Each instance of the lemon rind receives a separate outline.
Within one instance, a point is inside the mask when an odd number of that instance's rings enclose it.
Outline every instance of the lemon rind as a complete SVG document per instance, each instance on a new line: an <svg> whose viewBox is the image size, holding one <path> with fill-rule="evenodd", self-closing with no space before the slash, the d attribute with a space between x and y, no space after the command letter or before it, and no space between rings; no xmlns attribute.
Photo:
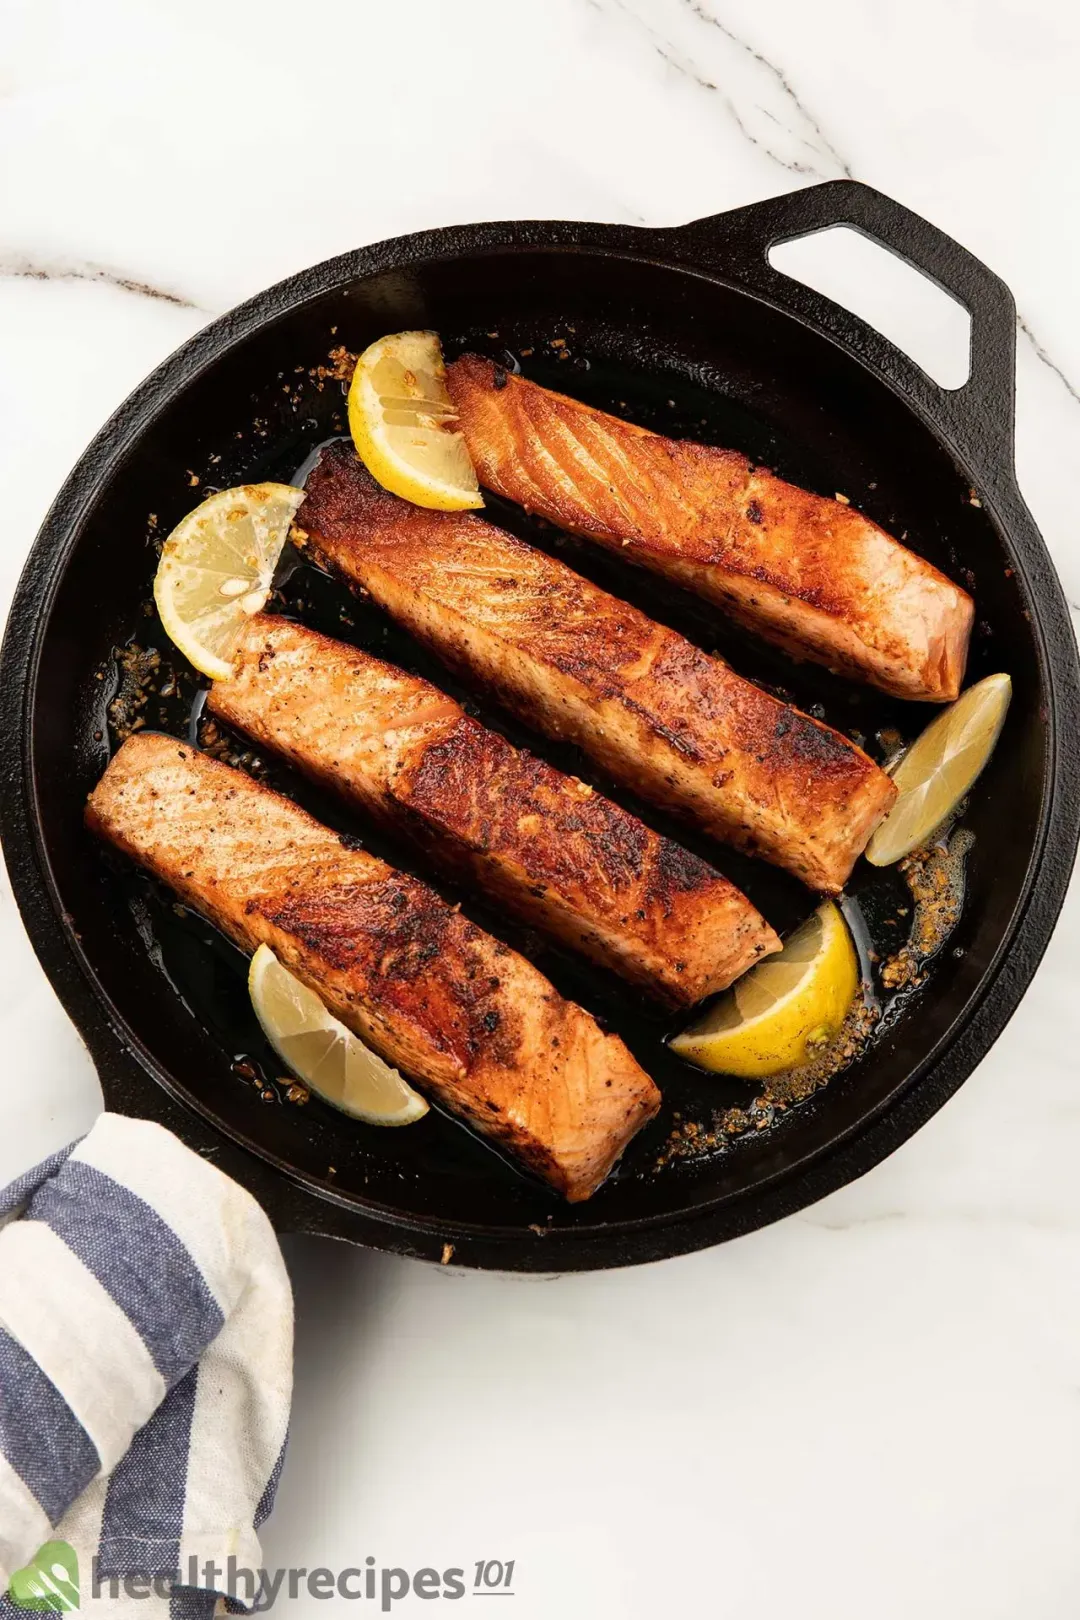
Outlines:
<svg viewBox="0 0 1080 1620"><path fill-rule="evenodd" d="M755 1081L788 1071L807 1060L806 1041L810 1032L823 1027L834 1038L858 994L859 968L854 943L840 910L831 902L825 902L816 914L823 918L822 943L800 981L768 1008L723 1030L708 1031L709 1013L696 1025L673 1037L668 1044L675 1054L707 1071ZM759 1039L772 1023L778 1026L778 1036L771 1045Z"/></svg>

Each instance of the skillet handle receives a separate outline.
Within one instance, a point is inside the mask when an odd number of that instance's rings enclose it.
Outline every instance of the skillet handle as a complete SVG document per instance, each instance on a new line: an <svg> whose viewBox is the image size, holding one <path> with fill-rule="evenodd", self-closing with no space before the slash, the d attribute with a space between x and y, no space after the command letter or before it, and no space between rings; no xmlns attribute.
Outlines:
<svg viewBox="0 0 1080 1620"><path fill-rule="evenodd" d="M981 486L1003 481L1014 488L1014 434L1016 311L1011 291L988 267L935 226L889 197L857 181L831 181L695 222L667 233L682 255L707 268L730 273L751 291L852 350L889 384L900 388L946 438L962 463L977 473ZM971 316L970 375L962 387L948 390L933 381L914 361L858 317L818 292L773 268L767 254L775 245L837 225L848 225L904 260L959 301Z"/></svg>
<svg viewBox="0 0 1080 1620"><path fill-rule="evenodd" d="M278 1233L307 1230L309 1207L318 1203L309 1194L234 1141L160 1084L122 1043L94 1007L90 1017L77 1020L97 1072L107 1111L152 1121L172 1131L189 1147L246 1188L261 1204Z"/></svg>

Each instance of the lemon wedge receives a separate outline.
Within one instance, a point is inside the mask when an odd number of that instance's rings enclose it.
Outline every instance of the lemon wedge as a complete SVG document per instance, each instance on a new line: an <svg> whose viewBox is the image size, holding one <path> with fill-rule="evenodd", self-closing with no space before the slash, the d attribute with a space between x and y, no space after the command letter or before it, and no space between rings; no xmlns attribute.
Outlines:
<svg viewBox="0 0 1080 1620"><path fill-rule="evenodd" d="M233 656L247 618L262 609L270 594L274 573L295 514L304 496L304 490L275 482L240 486L214 494L187 515L165 540L154 583L154 597L164 629L177 647L201 673L219 681L233 676Z"/></svg>
<svg viewBox="0 0 1080 1620"><path fill-rule="evenodd" d="M483 503L474 469L461 433L455 429L456 417L446 384L446 374L438 335L432 331L407 331L383 337L366 349L357 362L348 396L348 423L359 456L375 479L387 490L419 506L443 511L482 507Z"/></svg>
<svg viewBox="0 0 1080 1620"><path fill-rule="evenodd" d="M430 1105L403 1080L401 1076L328 1012L321 999L280 963L271 949L265 943L256 950L249 967L248 986L252 1005L265 1035L288 1069L326 1101L355 1118L374 1125L399 1126L411 1123L427 1114Z"/></svg>
<svg viewBox="0 0 1080 1620"><path fill-rule="evenodd" d="M879 867L894 863L927 841L931 834L950 815L975 782L991 756L1003 726L1012 693L1010 675L1001 673L986 677L966 691L928 725L891 773L899 791L892 809L875 832L865 852L868 862Z"/></svg>
<svg viewBox="0 0 1080 1620"><path fill-rule="evenodd" d="M672 1051L708 1070L753 1079L778 1074L807 1061L838 1033L859 986L859 966L850 933L837 906L828 900L794 932L781 951L748 971L699 1021L669 1041Z"/></svg>

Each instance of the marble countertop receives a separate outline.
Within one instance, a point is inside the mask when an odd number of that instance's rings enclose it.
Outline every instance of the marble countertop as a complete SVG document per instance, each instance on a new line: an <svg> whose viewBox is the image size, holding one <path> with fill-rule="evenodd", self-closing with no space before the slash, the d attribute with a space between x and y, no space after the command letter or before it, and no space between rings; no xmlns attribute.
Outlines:
<svg viewBox="0 0 1080 1620"><path fill-rule="evenodd" d="M439 1566L514 1558L518 1620L722 1615L740 1619L876 1620L1056 1620L1075 1613L1080 1566L1080 996L1080 900L1075 887L1045 961L1017 1016L971 1081L913 1140L863 1180L779 1226L713 1251L630 1272L537 1281L457 1274L307 1239L288 1245L300 1312L292 1449L264 1549L274 1564ZM317 0L302 9L284 0L6 0L0 82L0 593L6 603L49 499L100 422L156 362L216 314L293 270L381 236L462 220L556 216L666 225L828 178L852 175L894 195L959 239L1009 281L1020 309L1017 454L1021 482L1080 619L1080 555L1072 481L1080 416L1080 217L1072 202L1080 121L1080 14L1052 0L909 0L903 7L856 0L455 0ZM85 1128L101 1104L92 1067L36 964L6 885L0 893L0 1028L4 1049L0 1182ZM887 329L946 352L947 333L917 316L905 276L880 278L877 314Z"/></svg>

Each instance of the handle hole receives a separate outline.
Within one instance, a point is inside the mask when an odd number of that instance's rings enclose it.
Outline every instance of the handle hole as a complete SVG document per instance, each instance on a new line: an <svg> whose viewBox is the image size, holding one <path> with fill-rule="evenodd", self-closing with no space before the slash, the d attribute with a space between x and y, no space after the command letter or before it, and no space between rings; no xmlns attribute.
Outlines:
<svg viewBox="0 0 1080 1620"><path fill-rule="evenodd" d="M776 270L817 290L854 313L907 354L941 387L952 390L964 386L970 375L971 317L966 307L900 257L850 227L840 225L778 244L769 250L769 261Z"/></svg>

